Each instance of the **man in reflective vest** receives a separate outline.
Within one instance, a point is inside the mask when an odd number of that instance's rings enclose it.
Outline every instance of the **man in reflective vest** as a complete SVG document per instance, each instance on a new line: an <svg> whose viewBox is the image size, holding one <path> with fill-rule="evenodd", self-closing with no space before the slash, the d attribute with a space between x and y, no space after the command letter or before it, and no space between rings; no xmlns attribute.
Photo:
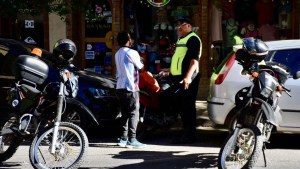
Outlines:
<svg viewBox="0 0 300 169"><path fill-rule="evenodd" d="M175 139L173 143L177 143L182 144L187 143L191 143L195 142L196 138L196 100L200 78L199 71L199 62L202 50L202 45L201 40L197 34L192 31L192 25L191 21L187 18L181 18L177 20L177 33L179 38L176 44L175 52L172 58L171 65L170 69L163 69L160 73L161 76L170 76L175 85L176 84L180 83L182 86L181 90L178 92L179 97L178 103L180 106L180 113L183 125L184 131L183 136Z"/></svg>

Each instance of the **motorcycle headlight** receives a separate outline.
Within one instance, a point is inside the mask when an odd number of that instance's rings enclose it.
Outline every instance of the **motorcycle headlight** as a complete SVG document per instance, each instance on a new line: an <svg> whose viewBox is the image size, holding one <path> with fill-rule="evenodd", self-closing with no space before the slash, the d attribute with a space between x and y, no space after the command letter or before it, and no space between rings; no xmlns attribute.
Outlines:
<svg viewBox="0 0 300 169"><path fill-rule="evenodd" d="M263 88L260 93L261 95L267 98L272 94L272 90L271 90L267 88Z"/></svg>

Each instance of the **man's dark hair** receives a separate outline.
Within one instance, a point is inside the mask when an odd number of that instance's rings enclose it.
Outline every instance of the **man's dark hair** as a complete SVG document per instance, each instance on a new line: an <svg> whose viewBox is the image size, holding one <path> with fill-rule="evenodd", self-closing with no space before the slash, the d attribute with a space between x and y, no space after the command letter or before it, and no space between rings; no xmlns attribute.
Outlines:
<svg viewBox="0 0 300 169"><path fill-rule="evenodd" d="M128 32L124 31L123 32L119 32L117 36L117 41L120 46L124 46L130 38L130 36Z"/></svg>

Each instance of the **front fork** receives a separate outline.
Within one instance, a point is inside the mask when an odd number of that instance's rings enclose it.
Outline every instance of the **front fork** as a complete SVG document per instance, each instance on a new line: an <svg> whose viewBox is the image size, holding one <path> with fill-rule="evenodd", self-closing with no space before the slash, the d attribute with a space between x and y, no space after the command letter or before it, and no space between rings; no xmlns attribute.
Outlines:
<svg viewBox="0 0 300 169"><path fill-rule="evenodd" d="M56 110L57 114L57 117L56 117L53 129L53 133L52 142L50 150L50 153L54 154L55 152L57 142L58 138L57 139L58 135L58 129L61 121L61 117L63 108L63 104L64 98L65 97L63 92L64 90L64 83L62 82L60 82L60 88L58 96L57 111Z"/></svg>
<svg viewBox="0 0 300 169"><path fill-rule="evenodd" d="M234 148L235 150L236 139L237 141L238 134L242 126L238 123L235 128L233 132L234 132L232 135L232 139L233 137L231 144L231 150L230 153Z"/></svg>
<svg viewBox="0 0 300 169"><path fill-rule="evenodd" d="M3 146L2 142L3 136L0 136L0 152L3 152Z"/></svg>

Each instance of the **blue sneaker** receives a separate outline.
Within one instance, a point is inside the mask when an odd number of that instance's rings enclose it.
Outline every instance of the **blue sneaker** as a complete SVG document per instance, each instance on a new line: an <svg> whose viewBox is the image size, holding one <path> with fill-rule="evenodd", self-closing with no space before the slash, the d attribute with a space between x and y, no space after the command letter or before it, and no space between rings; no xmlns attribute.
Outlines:
<svg viewBox="0 0 300 169"><path fill-rule="evenodd" d="M116 144L121 147L126 147L128 140L129 139L119 138L118 139L119 142Z"/></svg>
<svg viewBox="0 0 300 169"><path fill-rule="evenodd" d="M126 147L129 148L145 148L146 146L146 144L140 143L138 140L134 139L133 141L129 141L128 139Z"/></svg>

